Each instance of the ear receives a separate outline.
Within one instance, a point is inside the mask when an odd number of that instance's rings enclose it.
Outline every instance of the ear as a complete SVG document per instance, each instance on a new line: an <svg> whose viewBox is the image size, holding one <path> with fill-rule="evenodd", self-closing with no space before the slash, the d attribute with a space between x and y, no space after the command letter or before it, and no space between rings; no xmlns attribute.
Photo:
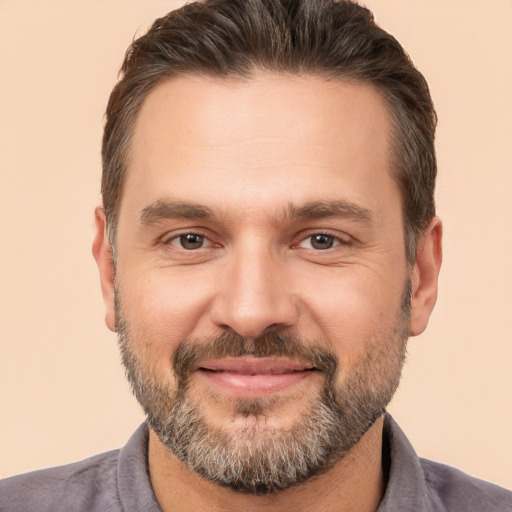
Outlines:
<svg viewBox="0 0 512 512"><path fill-rule="evenodd" d="M428 321L437 299L438 281L438 277L442 261L442 224L440 219L435 217L429 225L423 236L417 240L417 249L415 265L412 272L411 279L412 296L411 297L411 313L409 329L410 336L415 336L421 334L427 327Z"/></svg>
<svg viewBox="0 0 512 512"><path fill-rule="evenodd" d="M101 287L106 310L105 320L109 329L115 332L115 318L114 295L114 265L112 255L112 251L108 239L105 214L102 207L95 208L95 218L96 232L92 248L93 255L98 266L100 277Z"/></svg>

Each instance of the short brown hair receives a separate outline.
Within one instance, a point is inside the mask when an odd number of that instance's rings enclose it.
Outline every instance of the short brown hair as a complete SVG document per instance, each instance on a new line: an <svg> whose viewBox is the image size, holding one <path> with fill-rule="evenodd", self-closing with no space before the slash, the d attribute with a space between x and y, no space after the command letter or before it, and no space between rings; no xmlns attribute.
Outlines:
<svg viewBox="0 0 512 512"><path fill-rule="evenodd" d="M384 97L391 113L394 126L392 144L394 176L402 192L407 261L413 264L416 254L416 240L424 231L435 214L434 193L437 166L434 145L435 128L437 120L427 83L396 39L378 26L369 10L350 0L205 0L188 4L155 21L150 30L132 43L127 52L121 70L121 77L112 92L107 108L102 150L103 167L102 194L111 245L115 247L115 235L124 179L130 156L130 143L136 118L144 100L152 89L164 79L183 74L195 74L219 77L251 77L255 70L292 73L311 74L372 84Z"/></svg>

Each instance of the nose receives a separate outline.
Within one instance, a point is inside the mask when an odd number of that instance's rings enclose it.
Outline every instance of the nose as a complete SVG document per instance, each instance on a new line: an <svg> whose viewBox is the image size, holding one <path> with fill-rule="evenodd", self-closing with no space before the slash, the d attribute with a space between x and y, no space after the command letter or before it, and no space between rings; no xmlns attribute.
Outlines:
<svg viewBox="0 0 512 512"><path fill-rule="evenodd" d="M280 260L269 250L264 248L257 250L253 246L234 252L225 264L225 271L218 286L211 311L211 318L216 325L224 330L232 330L242 336L249 338L257 337L270 329L283 329L294 325L298 316L298 305L291 291L291 283L287 281L286 263Z"/></svg>

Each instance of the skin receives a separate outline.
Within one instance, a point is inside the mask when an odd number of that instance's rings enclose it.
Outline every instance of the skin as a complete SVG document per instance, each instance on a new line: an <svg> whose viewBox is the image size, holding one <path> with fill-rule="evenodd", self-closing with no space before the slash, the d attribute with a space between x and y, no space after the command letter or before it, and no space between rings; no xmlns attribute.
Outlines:
<svg viewBox="0 0 512 512"><path fill-rule="evenodd" d="M438 274L441 262L441 223L436 217L419 240L415 266L406 264L400 191L392 176L389 146L391 127L390 115L382 96L370 86L314 77L260 73L248 80L183 76L160 84L149 94L137 119L119 217L117 281L122 294L123 310L135 338L141 340L139 356L154 367L155 376L174 384L171 359L174 348L185 338L206 339L230 330L252 339L270 328L300 335L303 339L320 340L338 356L342 368L337 383L342 386L346 375L366 356L381 333L390 331L395 320L407 278L412 284L410 336L423 332L436 300ZM376 511L384 489L381 462L382 417L343 460L326 473L299 486L268 496L241 495L206 481L190 471L162 445L156 435L150 433L149 468L155 493L163 510L267 510ZM278 392L280 407L266 414L261 428L287 429L303 414L310 386L318 385L315 375ZM102 208L96 210L97 233L92 250L99 266L108 327L115 331L113 267ZM226 399L220 402L209 398L207 380L198 375L191 378L191 395L201 402L202 411L212 424L227 429L237 427L247 418L231 418L229 390L217 390ZM211 211L210 218L143 215L161 203L192 202ZM340 214L326 217L296 217L295 210L315 202L350 205L365 215ZM196 251L181 248L179 235L196 232L207 239ZM313 246L311 236L320 232L333 236L333 247L321 251Z"/></svg>

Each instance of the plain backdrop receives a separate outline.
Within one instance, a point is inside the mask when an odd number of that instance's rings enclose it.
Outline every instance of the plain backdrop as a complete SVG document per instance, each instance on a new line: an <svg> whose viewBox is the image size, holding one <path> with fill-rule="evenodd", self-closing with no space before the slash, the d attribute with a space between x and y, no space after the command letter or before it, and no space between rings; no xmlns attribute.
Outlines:
<svg viewBox="0 0 512 512"><path fill-rule="evenodd" d="M141 34L151 21L182 2L151 0L0 0L0 477L72 461L123 445L143 417L124 379L114 335L103 324L104 313L97 272L90 250L93 234L93 209L100 201L100 144L104 109L125 51L135 33ZM400 40L429 82L440 119L437 142L439 160L438 209L445 223L445 258L440 281L440 298L426 334L409 341L409 354L402 382L390 409L421 456L446 462L484 478L512 488L512 154L512 2L508 0L367 0L379 23Z"/></svg>

